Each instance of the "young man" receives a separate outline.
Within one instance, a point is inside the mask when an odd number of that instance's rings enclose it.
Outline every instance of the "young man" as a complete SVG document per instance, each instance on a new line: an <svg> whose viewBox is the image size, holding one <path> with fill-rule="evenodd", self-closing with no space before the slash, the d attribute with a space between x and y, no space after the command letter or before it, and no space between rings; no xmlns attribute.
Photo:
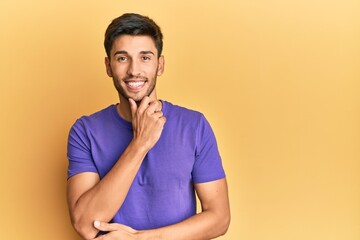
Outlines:
<svg viewBox="0 0 360 240"><path fill-rule="evenodd" d="M161 54L162 50L162 34L157 24L147 17L136 14L125 14L112 21L105 33L105 47L107 55L105 62L107 74L112 78L119 95L120 103L106 108L89 116L82 117L76 121L70 131L68 142L68 202L72 223L76 231L85 239L200 239L211 239L226 233L230 221L230 214L226 180L214 135L208 122L201 113L177 106L165 101L158 100L156 94L156 78L164 72L164 58ZM199 198L202 209L201 213L196 214L196 204L195 191Z"/></svg>

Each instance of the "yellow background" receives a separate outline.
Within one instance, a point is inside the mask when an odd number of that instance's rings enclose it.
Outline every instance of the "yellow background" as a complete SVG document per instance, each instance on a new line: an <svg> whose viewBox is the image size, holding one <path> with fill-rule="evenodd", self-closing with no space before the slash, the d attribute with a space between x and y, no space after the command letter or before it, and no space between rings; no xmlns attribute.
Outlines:
<svg viewBox="0 0 360 240"><path fill-rule="evenodd" d="M125 12L137 12L148 15L158 22L165 34L166 73L158 80L158 94L160 98L201 111L207 116L215 131L229 182L232 217L231 225L227 235L220 239L272 240L310 240L360 240L360 0L252 0L198 1L138 0L96 1L2 0L0 4L0 98L1 110L0 139L1 167L0 239L78 239L69 222L65 197L66 169L66 146L68 130L78 116L92 113L117 101L117 96L110 79L106 76L103 61L105 54L102 43L105 29L112 19Z"/></svg>

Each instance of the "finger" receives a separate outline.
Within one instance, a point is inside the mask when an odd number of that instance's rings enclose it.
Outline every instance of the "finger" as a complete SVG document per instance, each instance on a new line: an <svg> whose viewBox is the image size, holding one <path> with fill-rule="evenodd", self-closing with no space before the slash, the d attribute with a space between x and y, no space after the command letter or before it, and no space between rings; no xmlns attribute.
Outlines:
<svg viewBox="0 0 360 240"><path fill-rule="evenodd" d="M162 111L163 103L159 100L156 102L158 103L158 107L156 111Z"/></svg>
<svg viewBox="0 0 360 240"><path fill-rule="evenodd" d="M161 129L165 129L164 128L166 121L166 117L163 116L159 118L157 124Z"/></svg>
<svg viewBox="0 0 360 240"><path fill-rule="evenodd" d="M157 122L158 126L161 126L163 128L165 124L167 119L165 118L167 117L162 116L160 117L159 117Z"/></svg>
<svg viewBox="0 0 360 240"><path fill-rule="evenodd" d="M143 113L148 107L150 102L150 98L147 96L145 96L141 101L139 106L138 107L138 112Z"/></svg>
<svg viewBox="0 0 360 240"><path fill-rule="evenodd" d="M167 120L166 117L163 116L159 119L163 122L163 126L165 124Z"/></svg>
<svg viewBox="0 0 360 240"><path fill-rule="evenodd" d="M97 220L93 222L95 223L93 224L95 228L101 231L114 231L118 229L118 224L114 223L109 223L98 221Z"/></svg>
<svg viewBox="0 0 360 240"><path fill-rule="evenodd" d="M154 101L150 103L148 107L147 111L151 114L155 112L161 111L161 105L160 101Z"/></svg>
<svg viewBox="0 0 360 240"><path fill-rule="evenodd" d="M138 231L128 226L122 224L118 224L119 229L121 229L127 232L132 233L134 233Z"/></svg>
<svg viewBox="0 0 360 240"><path fill-rule="evenodd" d="M137 105L135 101L133 99L129 98L129 102L132 116L132 119L135 119L137 109Z"/></svg>
<svg viewBox="0 0 360 240"><path fill-rule="evenodd" d="M163 117L163 112L161 111L157 111L153 114L154 118L159 118Z"/></svg>

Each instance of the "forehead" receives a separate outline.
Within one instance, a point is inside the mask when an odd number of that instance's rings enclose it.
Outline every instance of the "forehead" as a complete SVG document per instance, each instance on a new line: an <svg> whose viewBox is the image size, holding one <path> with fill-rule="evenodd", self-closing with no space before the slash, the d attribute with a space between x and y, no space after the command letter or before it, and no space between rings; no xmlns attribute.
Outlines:
<svg viewBox="0 0 360 240"><path fill-rule="evenodd" d="M155 54L157 54L157 51L154 40L149 36L143 35L138 36L128 35L121 35L114 40L113 43L111 51L112 54L118 51L125 51L129 54L137 54L144 51L151 51Z"/></svg>

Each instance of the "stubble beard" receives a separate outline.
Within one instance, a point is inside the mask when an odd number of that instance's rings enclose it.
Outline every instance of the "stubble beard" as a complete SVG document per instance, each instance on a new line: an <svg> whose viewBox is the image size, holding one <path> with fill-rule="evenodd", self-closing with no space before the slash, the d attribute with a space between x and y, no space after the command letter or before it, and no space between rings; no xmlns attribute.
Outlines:
<svg viewBox="0 0 360 240"><path fill-rule="evenodd" d="M123 82L127 80L128 79L133 79L137 77L131 76L126 76L126 77L120 80L114 77L113 78L113 82L116 89L119 95L126 99L132 98L137 104L141 104L140 103L145 96L150 96L151 94L154 90L156 85L156 81L157 79L156 74L149 82L149 79L147 78L141 78L142 80L146 80L147 83L144 84L150 84L147 90L143 96L139 96L135 98L128 95L124 89L121 85L120 82Z"/></svg>

